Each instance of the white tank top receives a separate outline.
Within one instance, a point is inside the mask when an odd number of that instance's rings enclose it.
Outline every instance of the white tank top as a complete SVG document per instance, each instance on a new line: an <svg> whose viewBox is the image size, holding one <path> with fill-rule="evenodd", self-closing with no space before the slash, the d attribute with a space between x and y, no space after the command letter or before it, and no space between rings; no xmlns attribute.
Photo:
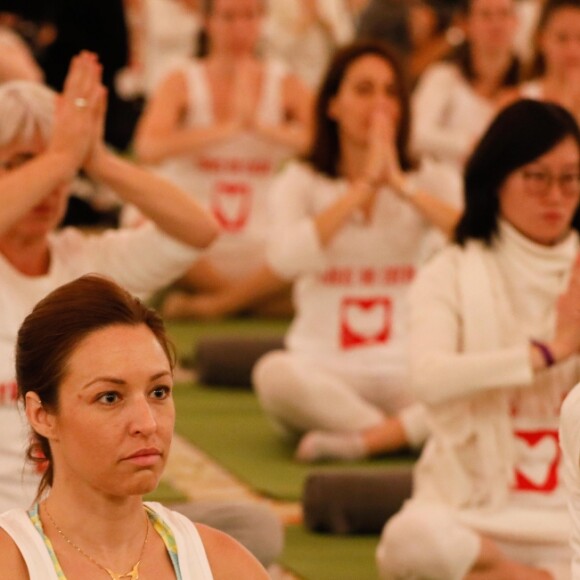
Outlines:
<svg viewBox="0 0 580 580"><path fill-rule="evenodd" d="M221 226L222 235L206 254L215 266L230 279L239 278L262 263L264 259L264 245L269 222L268 213L268 193L271 180L281 165L292 153L290 148L267 139L248 130L226 140L208 146L196 153L167 164L164 174L192 194L211 211ZM206 71L203 61L193 60L180 69L186 79L189 105L185 123L188 127L202 127L214 123L213 104ZM264 79L257 111L258 121L265 125L278 125L283 121L284 115L282 84L287 73L284 65L278 61L268 59L264 64Z"/></svg>
<svg viewBox="0 0 580 580"><path fill-rule="evenodd" d="M201 580L213 580L213 576L201 538L194 524L186 517L155 502L146 502L147 506L158 515L171 530L176 542L180 576L182 580L192 579ZM0 515L0 525L11 537L18 547L24 559L28 569L30 580L63 580L57 574L55 567L43 538L32 522L26 510L22 509L12 509Z"/></svg>

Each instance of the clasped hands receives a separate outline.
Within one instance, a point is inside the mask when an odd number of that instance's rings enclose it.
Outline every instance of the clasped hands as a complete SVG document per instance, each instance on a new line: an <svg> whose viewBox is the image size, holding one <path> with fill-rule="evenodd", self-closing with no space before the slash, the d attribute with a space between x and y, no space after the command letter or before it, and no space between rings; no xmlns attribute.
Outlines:
<svg viewBox="0 0 580 580"><path fill-rule="evenodd" d="M104 142L104 124L106 109L107 92L101 81L102 67L96 55L87 51L83 51L72 59L62 93L56 97L53 131L46 150L57 155L67 169L71 180L81 167L90 175L98 174L107 152Z"/></svg>

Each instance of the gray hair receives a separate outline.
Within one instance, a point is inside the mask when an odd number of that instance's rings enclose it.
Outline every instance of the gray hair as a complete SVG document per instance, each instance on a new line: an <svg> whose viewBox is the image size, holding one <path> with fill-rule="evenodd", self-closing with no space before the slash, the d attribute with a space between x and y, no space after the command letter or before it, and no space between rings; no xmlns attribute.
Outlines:
<svg viewBox="0 0 580 580"><path fill-rule="evenodd" d="M55 92L42 84L30 81L16 80L0 84L0 146L5 146L16 140L22 140L27 141L33 139L39 133L44 142L48 142L52 133L55 104Z"/></svg>

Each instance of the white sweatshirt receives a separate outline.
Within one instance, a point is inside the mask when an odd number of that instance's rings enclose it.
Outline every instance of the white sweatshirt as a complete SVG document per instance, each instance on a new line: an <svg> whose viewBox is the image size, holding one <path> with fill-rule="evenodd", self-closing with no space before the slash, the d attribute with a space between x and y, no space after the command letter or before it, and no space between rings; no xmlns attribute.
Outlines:
<svg viewBox="0 0 580 580"><path fill-rule="evenodd" d="M495 108L492 102L477 94L461 73L458 67L451 63L437 63L430 66L422 76L414 92L412 102L413 119L412 142L413 149L421 158L428 157L441 161L448 162L457 167L462 167L465 159L494 116Z"/></svg>
<svg viewBox="0 0 580 580"><path fill-rule="evenodd" d="M268 246L268 259L271 266L281 276L296 280L294 294L296 316L287 335L287 346L290 350L318 355L338 356L356 363L378 365L386 368L399 367L404 364L405 340L407 326L406 293L418 267L431 252L443 241L413 206L386 188L379 192L370 224L365 223L357 214L336 233L326 248L320 245L313 218L344 194L348 185L344 179L331 179L313 171L305 164L291 163L277 179L272 188L272 213L271 236ZM458 184L453 173L432 165L412 177L426 189L459 204Z"/></svg>
<svg viewBox="0 0 580 580"><path fill-rule="evenodd" d="M559 508L550 513L560 522L565 500L561 480L561 463L558 448L558 424L561 401L580 378L580 358L574 357L535 375L530 362L529 339L551 340L555 331L555 304L560 293L564 291L573 262L580 246L575 232L557 246L545 247L533 243L507 224L501 223L501 240L490 250L472 243L465 248L451 247L442 252L422 270L411 293L411 343L413 384L417 398L429 404L433 433L417 467L416 496L450 503L463 509L478 509L508 505L528 514L538 509ZM511 526L522 534L526 524L514 516ZM542 535L541 528L525 532ZM472 268L476 260L480 260L481 267ZM546 518L546 535L550 524Z"/></svg>

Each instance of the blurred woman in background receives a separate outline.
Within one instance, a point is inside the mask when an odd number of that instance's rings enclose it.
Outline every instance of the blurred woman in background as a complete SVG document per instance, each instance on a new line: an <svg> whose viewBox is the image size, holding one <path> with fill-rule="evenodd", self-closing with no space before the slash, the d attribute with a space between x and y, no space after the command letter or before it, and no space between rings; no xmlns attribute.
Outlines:
<svg viewBox="0 0 580 580"><path fill-rule="evenodd" d="M580 121L580 0L546 0L543 5L535 35L536 49L532 67L532 79L520 86L520 96L528 98L557 102L571 112Z"/></svg>
<svg viewBox="0 0 580 580"><path fill-rule="evenodd" d="M445 62L434 64L425 71L416 88L413 97L413 150L420 156L447 162L460 170L475 143L488 126L507 89L520 83L520 64L514 53L514 38L517 26L515 11L515 0L463 0L466 42L458 47L456 53Z"/></svg>
<svg viewBox="0 0 580 580"><path fill-rule="evenodd" d="M313 145L303 161L289 164L272 187L273 218L268 250L268 265L282 278L294 281L295 317L286 338L286 350L266 354L254 367L254 388L267 415L287 433L302 437L296 453L298 460L352 459L422 444L427 432L421 407L415 406L408 390L406 359L406 294L417 268L437 245L434 228L450 234L459 215L459 188L450 175L432 164L416 169L408 155L409 103L402 68L390 49L379 42L361 41L337 51L320 88L316 108L316 130Z"/></svg>
<svg viewBox="0 0 580 580"><path fill-rule="evenodd" d="M580 131L570 112L555 104L523 99L500 111L468 161L465 174L465 210L455 234L456 244L440 252L419 274L410 294L410 348L413 391L427 409L432 433L415 468L413 498L387 524L377 551L380 576L388 579L422 578L444 580L465 578L570 579L571 551L568 542L570 527L562 478L562 464L558 441L560 405L580 377Z"/></svg>
<svg viewBox="0 0 580 580"><path fill-rule="evenodd" d="M172 72L161 84L149 103L138 129L135 147L140 160L149 163L164 163L163 173L180 184L212 211L221 226L222 236L206 255L194 265L182 282L185 288L200 295L177 294L169 297L163 312L169 316L214 316L226 313L224 296L238 284L259 279L256 286L263 289L260 276L263 272L266 230L268 226L267 202L269 182L284 160L307 146L309 135L311 97L304 85L279 62L260 58L258 51L264 15L264 0L211 0L204 8L205 51L203 56ZM275 305L280 297L277 288L269 297ZM263 296L259 304L267 308L268 300Z"/></svg>

